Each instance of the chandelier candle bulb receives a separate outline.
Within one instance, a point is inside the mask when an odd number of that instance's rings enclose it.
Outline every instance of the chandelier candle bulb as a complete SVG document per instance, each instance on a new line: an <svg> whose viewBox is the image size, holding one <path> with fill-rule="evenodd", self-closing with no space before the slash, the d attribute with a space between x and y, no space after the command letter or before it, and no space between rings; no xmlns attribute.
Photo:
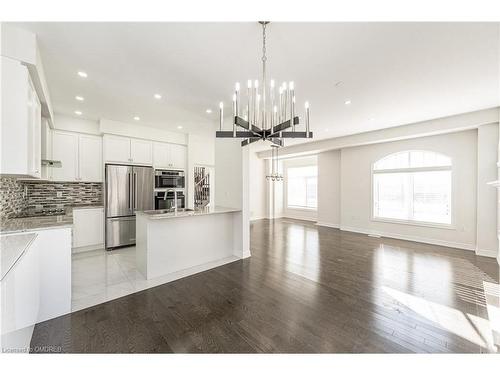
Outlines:
<svg viewBox="0 0 500 375"><path fill-rule="evenodd" d="M221 102L219 103L220 113L220 129L222 132L223 126L223 102Z"/></svg>
<svg viewBox="0 0 500 375"><path fill-rule="evenodd" d="M309 129L309 103L307 100L305 103L305 108L306 112L305 117L306 133L306 137L309 138L310 134Z"/></svg>
<svg viewBox="0 0 500 375"><path fill-rule="evenodd" d="M235 110L236 116L239 116L239 112L240 94L240 84L238 81L235 85Z"/></svg>
<svg viewBox="0 0 500 375"><path fill-rule="evenodd" d="M260 101L261 97L260 94L256 94L256 98L255 111L256 117L255 122L256 126L259 126L259 113Z"/></svg>
<svg viewBox="0 0 500 375"><path fill-rule="evenodd" d="M236 101L236 94L233 94L233 99L232 103L233 103L232 108L233 114L232 112L233 124L233 136L236 137Z"/></svg>
<svg viewBox="0 0 500 375"><path fill-rule="evenodd" d="M251 104L251 96L252 86L252 82L253 81L249 80L247 82L247 99L246 116L245 120L249 122L251 122L250 112Z"/></svg>
<svg viewBox="0 0 500 375"><path fill-rule="evenodd" d="M257 122L258 114L258 105L257 101L258 93L258 86L259 84L258 80L256 80L254 81L253 100L253 123L257 126L258 126Z"/></svg>
<svg viewBox="0 0 500 375"><path fill-rule="evenodd" d="M295 98L294 94L291 98L291 116L292 126L292 130L295 131L295 124L294 117L295 111Z"/></svg>

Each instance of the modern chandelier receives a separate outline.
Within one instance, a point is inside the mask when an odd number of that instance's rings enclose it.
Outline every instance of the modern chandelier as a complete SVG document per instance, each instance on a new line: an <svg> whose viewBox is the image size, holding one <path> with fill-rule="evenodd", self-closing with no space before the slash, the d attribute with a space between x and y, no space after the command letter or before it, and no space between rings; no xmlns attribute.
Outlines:
<svg viewBox="0 0 500 375"><path fill-rule="evenodd" d="M245 146L259 140L269 141L278 146L284 146L284 138L312 138L314 134L310 131L309 122L309 103L305 101L305 131L299 131L295 129L300 123L299 118L295 112L295 91L294 82L284 83L280 86L276 95L275 81L271 79L268 85L266 78L266 27L270 22L261 20L263 41L262 48L262 79L260 87L258 80L248 80L247 85L246 107L242 110L240 91L240 83L236 82L232 102L232 130L223 130L224 103L220 102L219 107L220 119L219 130L215 132L217 138L244 138L240 145ZM238 127L244 129L238 131ZM290 128L292 131L284 131Z"/></svg>

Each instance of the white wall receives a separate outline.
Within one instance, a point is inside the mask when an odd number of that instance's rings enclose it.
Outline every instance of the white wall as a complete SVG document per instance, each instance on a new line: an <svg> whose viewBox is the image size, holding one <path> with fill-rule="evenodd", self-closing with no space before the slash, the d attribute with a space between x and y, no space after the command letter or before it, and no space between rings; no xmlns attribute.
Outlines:
<svg viewBox="0 0 500 375"><path fill-rule="evenodd" d="M240 140L227 138L219 138L215 140L215 205L234 208L242 208L242 190L243 186L242 177L242 149Z"/></svg>
<svg viewBox="0 0 500 375"><path fill-rule="evenodd" d="M283 216L285 217L298 219L305 220L317 221L317 210L291 208L287 207L287 180L288 168L304 166L317 165L317 156L309 156L309 157L286 159L282 161L283 167L283 174L284 178L283 187Z"/></svg>
<svg viewBox="0 0 500 375"><path fill-rule="evenodd" d="M236 246L234 255L243 258L250 257L250 195L249 191L250 187L250 153L248 147L241 147L241 140L225 138L227 139L215 139L215 205L242 209L239 218L242 225L235 230L235 240Z"/></svg>
<svg viewBox="0 0 500 375"><path fill-rule="evenodd" d="M475 250L476 244L476 185L477 151L477 130L471 130L457 133L365 146L342 149L341 154L341 229L412 240ZM429 150L446 154L452 158L452 182L453 186L452 219L455 229L447 229L410 225L379 222L371 220L371 173L372 163L389 154L406 150Z"/></svg>
<svg viewBox="0 0 500 375"><path fill-rule="evenodd" d="M250 149L249 156L249 166L250 170L249 177L250 213L250 220L256 220L268 217L266 200L267 198L267 194L266 165L266 161L257 157L256 153ZM251 145L246 147L253 147Z"/></svg>
<svg viewBox="0 0 500 375"><path fill-rule="evenodd" d="M328 226L338 228L340 227L341 199L340 193L341 183L340 184L341 170L341 153L339 149L318 154L318 205L317 220L319 225Z"/></svg>
<svg viewBox="0 0 500 375"><path fill-rule="evenodd" d="M497 202L497 188L486 184L497 179L498 141L499 131L498 124L482 125L478 129L478 139L477 158L478 162L477 177L478 186L477 187L477 245L476 254L497 257L498 250L497 225L497 206L491 202Z"/></svg>

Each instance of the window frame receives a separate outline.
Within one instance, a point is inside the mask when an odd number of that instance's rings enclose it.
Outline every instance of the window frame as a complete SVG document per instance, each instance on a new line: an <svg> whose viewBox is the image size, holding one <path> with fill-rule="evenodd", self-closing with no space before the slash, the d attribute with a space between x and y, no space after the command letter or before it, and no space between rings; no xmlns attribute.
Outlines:
<svg viewBox="0 0 500 375"><path fill-rule="evenodd" d="M307 167L316 167L316 185L317 187L316 198L318 194L318 182L319 176L317 163L312 163L308 162L303 164L302 163L295 165L285 166L285 175L283 187L284 187L283 192L283 207L284 211L289 210L294 211L317 212L318 208L318 202L315 208L311 207L291 206L288 203L288 188L289 182L288 171L289 169Z"/></svg>
<svg viewBox="0 0 500 375"><path fill-rule="evenodd" d="M403 150L388 154L378 159L371 163L370 196L370 221L385 223L400 224L414 226L456 230L455 217L455 187L454 166L453 159L448 155L432 150ZM375 199L374 194L374 174L402 173L427 172L431 172L433 171L450 171L451 179L450 193L451 195L450 203L451 205L450 209L451 211L450 224L429 222L425 221L376 217L374 214ZM385 158L394 154L403 153L409 153L414 151L425 152L430 152L442 155L448 157L450 160L450 166L419 167L387 169L375 169L375 164Z"/></svg>

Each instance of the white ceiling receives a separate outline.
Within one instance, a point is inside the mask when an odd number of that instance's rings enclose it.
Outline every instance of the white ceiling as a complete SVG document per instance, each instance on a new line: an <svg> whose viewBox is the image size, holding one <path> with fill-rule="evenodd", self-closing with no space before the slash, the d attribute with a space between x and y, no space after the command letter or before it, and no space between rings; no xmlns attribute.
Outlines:
<svg viewBox="0 0 500 375"><path fill-rule="evenodd" d="M316 139L356 133L493 107L499 105L499 23L270 23L268 30L268 72L277 82L294 80L299 108L306 99L311 102L311 123ZM240 81L243 87L248 78L260 78L261 30L257 23L24 23L19 25L35 32L38 36L52 101L56 112L72 115L77 108L88 119L105 118L129 122L137 115L142 119L137 123L174 130L181 124L184 131L214 128L217 121L217 104L221 99L229 102L235 82ZM88 79L79 78L76 73L80 70L88 72ZM74 99L75 95L85 96L85 102L79 103ZM164 98L159 102L152 97L157 92ZM214 109L211 115L204 113L207 108ZM349 106L343 103L348 99L353 102Z"/></svg>

